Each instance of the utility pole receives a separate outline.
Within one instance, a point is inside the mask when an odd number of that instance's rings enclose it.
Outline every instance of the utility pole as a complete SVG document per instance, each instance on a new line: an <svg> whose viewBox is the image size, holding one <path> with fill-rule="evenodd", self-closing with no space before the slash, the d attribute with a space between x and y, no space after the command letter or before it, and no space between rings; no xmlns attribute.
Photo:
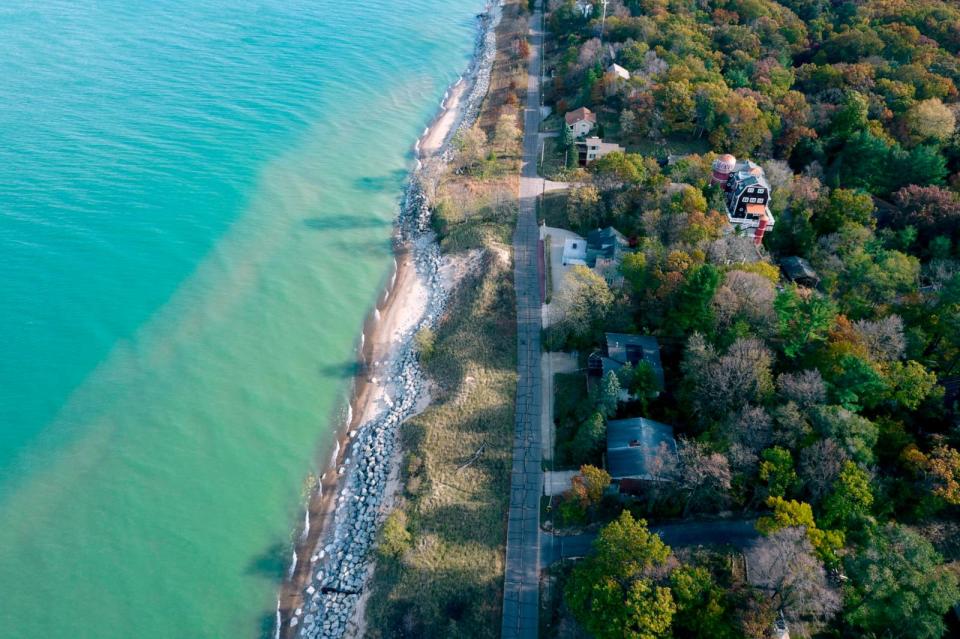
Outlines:
<svg viewBox="0 0 960 639"><path fill-rule="evenodd" d="M605 23L605 18L607 10L608 0L603 0L602 4L603 4L602 18L601 22L600 39L601 49L602 47L603 39L604 35Z"/></svg>

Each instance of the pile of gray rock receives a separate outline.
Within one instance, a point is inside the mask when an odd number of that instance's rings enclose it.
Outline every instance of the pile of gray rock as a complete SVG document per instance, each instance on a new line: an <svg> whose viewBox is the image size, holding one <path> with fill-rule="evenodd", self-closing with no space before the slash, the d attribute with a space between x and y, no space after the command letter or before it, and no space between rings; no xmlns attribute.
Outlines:
<svg viewBox="0 0 960 639"><path fill-rule="evenodd" d="M351 432L352 440L343 464L337 471L341 476L333 535L327 537L310 559L313 577L305 593L304 607L296 610L289 623L303 639L339 639L346 631L372 567L370 557L379 527L388 511L386 488L390 472L396 472L393 455L398 445L398 426L414 412L424 388L424 377L413 346L413 338L420 329L435 326L445 309L449 297L440 280L441 252L435 236L430 230L430 202L423 185L424 180L436 179L437 171L425 167L412 175L405 192L398 221L400 240L410 247L418 274L428 290L427 308L419 324L401 336L393 361L381 363L383 380L391 390L385 399L387 408L378 418ZM495 28L500 19L500 4L496 0L484 16L473 68L474 85L465 100L457 130L473 125L489 86L491 67L496 54ZM448 162L452 153L449 145L440 156L440 163Z"/></svg>

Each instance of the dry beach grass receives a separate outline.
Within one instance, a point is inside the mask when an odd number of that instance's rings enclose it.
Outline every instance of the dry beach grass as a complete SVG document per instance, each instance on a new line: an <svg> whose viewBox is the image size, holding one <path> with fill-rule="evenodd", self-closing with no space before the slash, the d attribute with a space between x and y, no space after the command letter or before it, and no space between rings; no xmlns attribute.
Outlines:
<svg viewBox="0 0 960 639"><path fill-rule="evenodd" d="M494 174L482 177L446 174L432 200L441 204L436 223L444 253L455 260L480 253L478 264L453 291L446 316L437 328L432 352L424 360L425 370L433 385L431 407L402 426L402 495L397 508L405 513L410 539L402 553L380 555L370 586L366 630L367 637L499 637L504 563L506 513L508 502L516 384L516 324L510 239L516 214L518 142L516 148L502 149ZM480 114L480 125L491 134L500 114L513 108L517 84L516 38L526 30L526 19L517 2L508 2L498 31L498 51L491 78L491 88Z"/></svg>

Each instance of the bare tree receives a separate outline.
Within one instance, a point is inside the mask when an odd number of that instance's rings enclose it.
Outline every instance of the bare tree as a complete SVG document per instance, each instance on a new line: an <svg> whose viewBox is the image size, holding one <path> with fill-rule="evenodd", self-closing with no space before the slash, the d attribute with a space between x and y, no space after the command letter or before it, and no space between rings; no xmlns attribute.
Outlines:
<svg viewBox="0 0 960 639"><path fill-rule="evenodd" d="M745 320L759 333L765 335L772 333L776 324L776 315L773 304L776 294L774 286L770 280L754 273L735 270L727 273L722 284L717 288L712 302L715 312L718 326L721 330L731 327L736 320Z"/></svg>
<svg viewBox="0 0 960 639"><path fill-rule="evenodd" d="M771 370L772 354L761 340L754 338L738 338L724 354L720 355L701 335L695 333L689 339L682 367L686 378L691 386L694 411L701 415L708 415L720 418L749 402L762 402L773 388Z"/></svg>
<svg viewBox="0 0 960 639"><path fill-rule="evenodd" d="M759 260L753 239L744 235L737 235L731 234L713 241L707 247L707 256L711 263L722 266L733 264L753 263Z"/></svg>
<svg viewBox="0 0 960 639"><path fill-rule="evenodd" d="M679 460L675 451L665 442L661 442L655 451L649 456L646 468L649 475L647 494L648 504L648 510L652 512L663 497L675 491L675 482L679 477Z"/></svg>
<svg viewBox="0 0 960 639"><path fill-rule="evenodd" d="M499 116L494 135L494 142L501 152L505 153L514 150L514 146L523 134L519 126L516 113L508 109Z"/></svg>
<svg viewBox="0 0 960 639"><path fill-rule="evenodd" d="M863 341L872 357L880 361L890 361L897 360L903 357L906 347L903 322L899 315L891 315L876 321L864 320L858 320L853 325L854 329Z"/></svg>
<svg viewBox="0 0 960 639"><path fill-rule="evenodd" d="M577 65L580 70L584 70L594 65L601 57L603 48L599 38L591 38L582 45L579 52Z"/></svg>
<svg viewBox="0 0 960 639"><path fill-rule="evenodd" d="M748 405L731 415L726 422L726 435L731 442L737 443L757 454L773 442L773 420L763 407Z"/></svg>
<svg viewBox="0 0 960 639"><path fill-rule="evenodd" d="M685 517L691 511L701 509L709 505L716 506L724 503L731 487L731 474L728 460L723 454L710 451L705 444L692 440L682 439L678 444L678 452L681 466L680 475L680 486L687 494L687 501L684 512Z"/></svg>
<svg viewBox="0 0 960 639"><path fill-rule="evenodd" d="M801 636L808 636L837 613L842 605L839 593L829 585L823 565L814 555L812 546L803 528L784 528L762 538L747 554L749 581L766 592L775 608L782 612L790 624L791 632Z"/></svg>
<svg viewBox="0 0 960 639"><path fill-rule="evenodd" d="M775 426L773 432L773 443L791 449L795 449L805 436L809 434L812 428L806 417L793 400L789 400L785 403L772 408L772 415Z"/></svg>
<svg viewBox="0 0 960 639"><path fill-rule="evenodd" d="M818 441L814 444L802 450L800 454L799 473L806 489L813 501L817 501L829 492L839 475L848 456L846 452L832 439L826 438Z"/></svg>
<svg viewBox="0 0 960 639"><path fill-rule="evenodd" d="M820 373L815 369L801 371L797 373L784 373L777 377L777 386L781 394L785 399L794 401L800 408L805 409L815 404L823 403L826 399L826 385Z"/></svg>

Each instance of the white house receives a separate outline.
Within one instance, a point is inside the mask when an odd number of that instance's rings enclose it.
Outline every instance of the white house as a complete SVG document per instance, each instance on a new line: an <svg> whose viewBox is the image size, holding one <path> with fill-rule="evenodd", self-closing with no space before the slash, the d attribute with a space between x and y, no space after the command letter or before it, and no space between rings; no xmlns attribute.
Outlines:
<svg viewBox="0 0 960 639"><path fill-rule="evenodd" d="M581 107L573 111L566 113L564 117L567 129L571 134L574 139L582 137L589 133L594 127L596 123L596 115L586 107Z"/></svg>
<svg viewBox="0 0 960 639"><path fill-rule="evenodd" d="M562 266L586 265L587 247L587 241L581 238L567 238L564 242L564 248L562 256Z"/></svg>
<svg viewBox="0 0 960 639"><path fill-rule="evenodd" d="M608 67L607 72L615 76L619 79L626 81L630 80L631 76L630 72L623 67L615 63L613 63Z"/></svg>
<svg viewBox="0 0 960 639"><path fill-rule="evenodd" d="M588 18L592 15L593 11L593 3L589 0L576 0L575 7L580 13L583 18Z"/></svg>
<svg viewBox="0 0 960 639"><path fill-rule="evenodd" d="M577 147L579 155L579 163L583 166L593 161L611 153L618 152L624 153L626 148L614 143L605 142L598 137L589 137L582 141L577 143Z"/></svg>

